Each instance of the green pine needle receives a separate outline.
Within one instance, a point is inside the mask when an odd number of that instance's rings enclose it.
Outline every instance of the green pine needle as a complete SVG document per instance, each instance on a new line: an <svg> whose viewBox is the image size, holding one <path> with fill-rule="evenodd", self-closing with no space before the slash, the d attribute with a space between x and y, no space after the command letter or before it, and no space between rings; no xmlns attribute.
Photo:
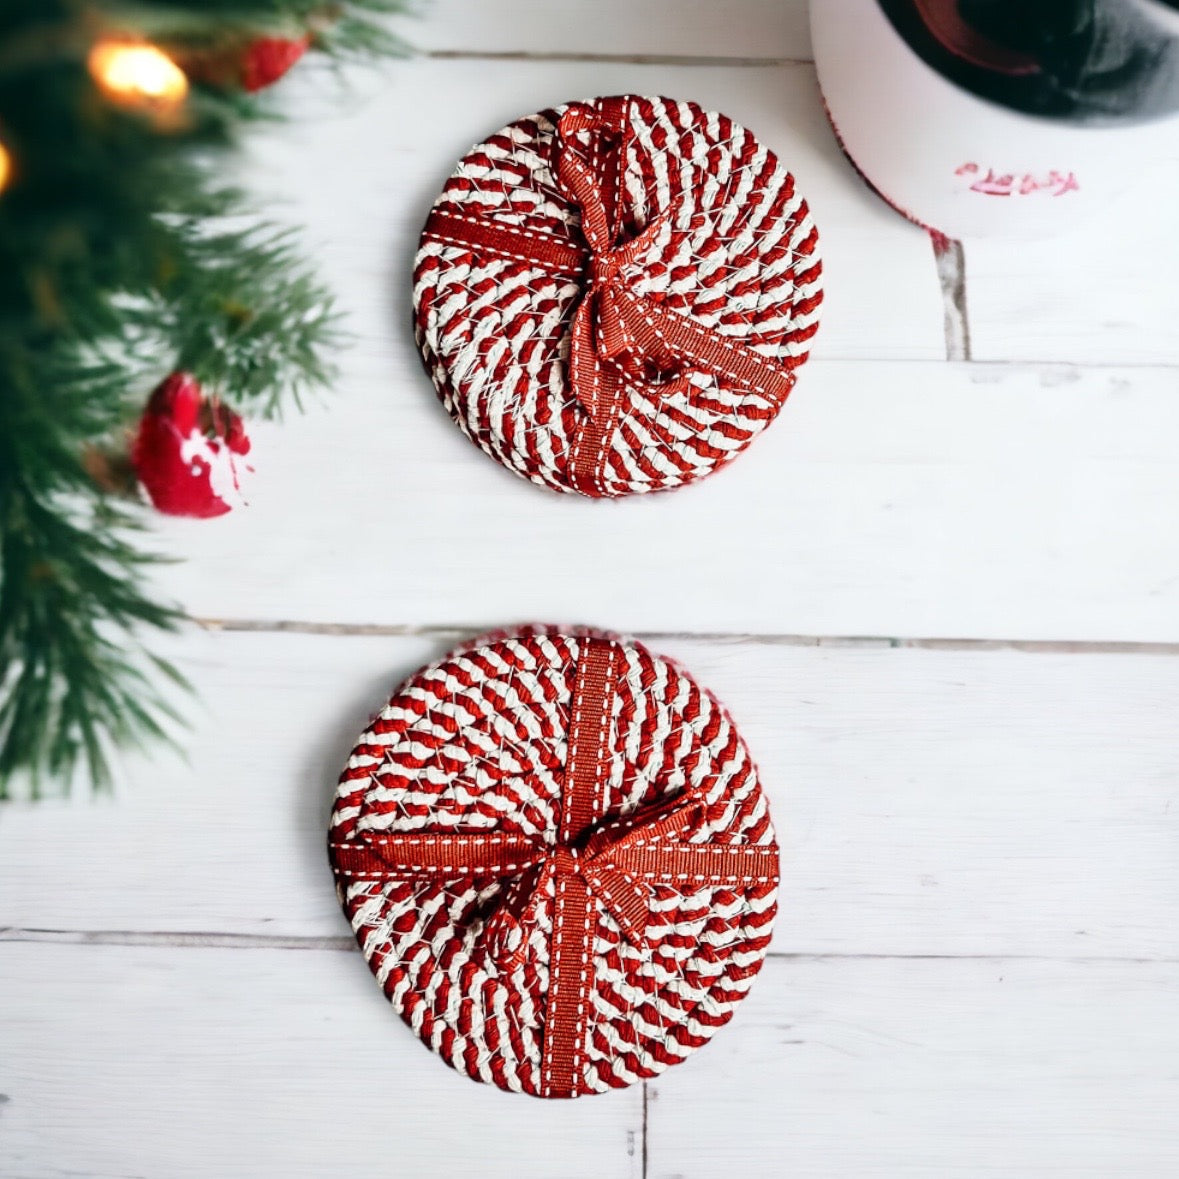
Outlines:
<svg viewBox="0 0 1179 1179"><path fill-rule="evenodd" d="M272 111L270 99L198 81L179 126L108 103L87 74L88 46L103 32L138 34L170 50L237 53L255 36L292 37L311 31L315 48L340 56L404 51L380 18L408 7L402 0L106 0L7 0L0 8L0 139L15 165L9 185L0 195L0 796L62 794L78 779L109 787L114 750L175 740L182 721L175 704L185 681L177 669L150 650L150 635L175 629L184 619L178 608L156 602L147 588L148 567L159 560L140 545L145 511L100 486L91 460L96 453L123 450L151 387L175 369L192 372L207 390L254 414L273 416L328 384L339 323L329 295L300 256L292 233L251 217L245 196L218 183L213 173L240 126Z"/></svg>

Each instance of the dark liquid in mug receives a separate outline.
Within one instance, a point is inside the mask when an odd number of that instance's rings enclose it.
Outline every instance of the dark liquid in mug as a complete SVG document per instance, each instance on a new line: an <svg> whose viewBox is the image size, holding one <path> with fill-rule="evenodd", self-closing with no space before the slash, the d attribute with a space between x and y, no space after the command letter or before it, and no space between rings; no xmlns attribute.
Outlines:
<svg viewBox="0 0 1179 1179"><path fill-rule="evenodd" d="M978 96L1017 110L1076 123L1124 123L1144 121L1179 111L1179 0L878 0L887 17L913 50L943 77Z"/></svg>

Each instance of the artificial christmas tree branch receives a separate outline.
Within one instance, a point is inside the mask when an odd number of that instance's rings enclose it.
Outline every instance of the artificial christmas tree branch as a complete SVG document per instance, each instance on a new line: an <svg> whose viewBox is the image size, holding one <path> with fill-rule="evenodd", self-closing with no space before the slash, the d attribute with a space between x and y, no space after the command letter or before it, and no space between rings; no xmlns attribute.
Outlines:
<svg viewBox="0 0 1179 1179"><path fill-rule="evenodd" d="M335 52L397 49L376 16L403 8L402 0L175 0L130 4L55 0L9 0L0 11L0 798L8 797L15 781L31 782L30 793L60 792L81 776L100 787L109 781L112 748L167 738L176 719L160 680L180 678L167 663L149 654L150 632L173 629L182 618L176 608L154 601L144 584L151 558L139 542L143 511L125 498L127 443L150 388L179 369L220 401L252 414L274 415L327 381L336 320L329 296L297 254L290 235L251 216L245 196L219 182L214 169L238 127L260 110L252 91L272 82L309 46Z"/></svg>

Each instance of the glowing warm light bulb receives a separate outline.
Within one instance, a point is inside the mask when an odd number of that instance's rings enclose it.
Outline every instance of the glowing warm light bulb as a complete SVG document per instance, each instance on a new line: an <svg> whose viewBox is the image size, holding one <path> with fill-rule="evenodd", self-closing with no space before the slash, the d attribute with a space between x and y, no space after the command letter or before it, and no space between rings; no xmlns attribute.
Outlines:
<svg viewBox="0 0 1179 1179"><path fill-rule="evenodd" d="M11 158L9 153L2 143L0 143L0 191L2 191L6 186L11 174Z"/></svg>
<svg viewBox="0 0 1179 1179"><path fill-rule="evenodd" d="M178 107L187 95L188 81L183 71L161 50L150 44L104 39L94 45L88 57L88 68L95 81L108 97L122 104L168 110Z"/></svg>

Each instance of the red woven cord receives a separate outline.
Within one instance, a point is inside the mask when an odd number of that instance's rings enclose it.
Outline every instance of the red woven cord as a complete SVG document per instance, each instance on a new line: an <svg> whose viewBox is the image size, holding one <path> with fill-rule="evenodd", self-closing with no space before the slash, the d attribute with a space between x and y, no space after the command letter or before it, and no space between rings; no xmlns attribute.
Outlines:
<svg viewBox="0 0 1179 1179"><path fill-rule="evenodd" d="M662 369L679 368L681 375L660 385L665 395L685 391L684 368L728 378L780 405L793 387L795 360L771 360L738 340L728 338L630 289L624 271L653 246L671 212L654 219L633 239L622 238L620 189L629 127L625 101L607 98L594 106L572 103L559 118L554 141L554 171L559 187L580 212L584 246L572 239L462 214L435 210L427 221L424 237L538 265L551 271L581 276L586 289L573 315L568 374L571 391L586 416L576 436L570 459L572 483L586 495L601 495L609 445L624 408L625 378L619 362L651 359ZM591 135L589 156L579 148L578 135Z"/></svg>
<svg viewBox="0 0 1179 1179"><path fill-rule="evenodd" d="M497 927L520 925L524 912L539 902L551 877L555 901L541 1068L542 1096L569 1097L579 1094L593 976L593 954L599 907L612 915L629 941L641 947L647 935L650 887L657 883L673 886L772 883L778 880L777 846L684 843L683 832L703 821L703 806L693 796L679 796L607 823L600 822L611 761L611 738L619 646L612 640L591 637L581 640L572 699L561 816L555 845L525 836L500 833L362 832L354 840L329 843L336 874L348 880L431 879L461 880L468 877L491 876L513 879L483 931L490 941ZM509 969L525 955L524 938L507 963Z"/></svg>

